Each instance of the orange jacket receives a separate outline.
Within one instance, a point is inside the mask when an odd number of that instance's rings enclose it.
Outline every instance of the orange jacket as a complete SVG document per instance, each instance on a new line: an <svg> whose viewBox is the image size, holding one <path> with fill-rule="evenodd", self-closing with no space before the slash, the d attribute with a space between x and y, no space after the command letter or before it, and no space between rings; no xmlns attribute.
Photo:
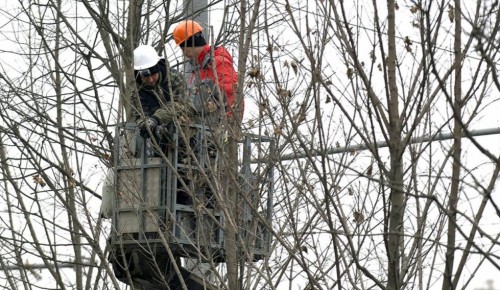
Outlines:
<svg viewBox="0 0 500 290"><path fill-rule="evenodd" d="M198 56L196 63L192 73L188 78L188 86L194 87L197 73L196 69L199 68L200 81L209 79L220 88L220 90L224 98L226 112L228 117L232 116L236 97L236 86L238 81L238 77L233 65L233 61L231 56L227 50L223 47L215 47L212 58L211 51L211 46L205 45L202 52ZM243 101L240 107L242 116L244 106ZM217 76L214 75L214 67L216 72Z"/></svg>

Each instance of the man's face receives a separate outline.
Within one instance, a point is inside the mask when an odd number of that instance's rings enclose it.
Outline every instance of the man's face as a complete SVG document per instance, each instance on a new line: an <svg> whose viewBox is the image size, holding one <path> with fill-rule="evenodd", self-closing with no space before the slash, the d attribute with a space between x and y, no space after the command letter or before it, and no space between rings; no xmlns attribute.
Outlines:
<svg viewBox="0 0 500 290"><path fill-rule="evenodd" d="M156 85L156 84L158 81L159 77L159 73L155 73L149 76L141 76L142 80L145 85Z"/></svg>
<svg viewBox="0 0 500 290"><path fill-rule="evenodd" d="M191 59L196 59L198 52L198 51L197 47L181 47L182 50L185 57Z"/></svg>

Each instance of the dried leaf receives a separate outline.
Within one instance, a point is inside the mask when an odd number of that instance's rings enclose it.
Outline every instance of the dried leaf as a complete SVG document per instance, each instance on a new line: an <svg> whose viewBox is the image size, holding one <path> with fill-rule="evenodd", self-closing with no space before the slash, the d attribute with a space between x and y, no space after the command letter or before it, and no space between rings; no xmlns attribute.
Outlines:
<svg viewBox="0 0 500 290"><path fill-rule="evenodd" d="M372 63L375 62L376 58L376 55L374 50L372 50L369 55L371 60L372 60Z"/></svg>
<svg viewBox="0 0 500 290"><path fill-rule="evenodd" d="M280 126L276 127L274 130L274 134L275 136L280 135L281 135L282 131L282 127Z"/></svg>
<svg viewBox="0 0 500 290"><path fill-rule="evenodd" d="M381 63L380 62L377 66L378 70L381 71L383 70L382 67Z"/></svg>
<svg viewBox="0 0 500 290"><path fill-rule="evenodd" d="M407 35L404 40L406 50L409 52L412 52L412 47L411 49L412 42L411 40Z"/></svg>
<svg viewBox="0 0 500 290"><path fill-rule="evenodd" d="M303 113L299 115L297 122L300 123L304 122L306 119L305 113L304 115Z"/></svg>
<svg viewBox="0 0 500 290"><path fill-rule="evenodd" d="M255 67L254 67L250 69L249 68L248 75L253 78L254 78L254 79L259 77L260 75L260 69Z"/></svg>
<svg viewBox="0 0 500 290"><path fill-rule="evenodd" d="M354 69L349 67L348 68L346 73L349 79L352 79L354 75Z"/></svg>
<svg viewBox="0 0 500 290"><path fill-rule="evenodd" d="M348 189L348 194L352 196L353 194L354 196L354 192L352 188L350 186Z"/></svg>
<svg viewBox="0 0 500 290"><path fill-rule="evenodd" d="M33 181L37 184L39 184L41 180L44 180L38 175L33 177Z"/></svg>
<svg viewBox="0 0 500 290"><path fill-rule="evenodd" d="M282 97L283 98L291 97L291 91L285 89L279 88L278 88L277 92L278 96Z"/></svg>
<svg viewBox="0 0 500 290"><path fill-rule="evenodd" d="M286 11L290 11L291 13L290 5L287 3L286 2L285 9Z"/></svg>
<svg viewBox="0 0 500 290"><path fill-rule="evenodd" d="M362 223L365 219L364 215L360 212L356 211L353 213L354 221L358 224Z"/></svg>
<svg viewBox="0 0 500 290"><path fill-rule="evenodd" d="M40 175L36 175L38 176L34 176L33 179L34 183L37 184L38 184L42 187L46 186L46 183Z"/></svg>
<svg viewBox="0 0 500 290"><path fill-rule="evenodd" d="M367 169L365 174L368 176L371 176L372 174L373 169L373 165L371 163Z"/></svg>
<svg viewBox="0 0 500 290"><path fill-rule="evenodd" d="M454 22L454 8L450 3L448 6L448 16L451 22Z"/></svg>
<svg viewBox="0 0 500 290"><path fill-rule="evenodd" d="M267 104L265 102L261 102L260 104L259 102L259 110L261 113L265 111L267 107Z"/></svg>
<svg viewBox="0 0 500 290"><path fill-rule="evenodd" d="M296 76L298 72L298 66L296 62L292 61L291 64L290 64L295 74Z"/></svg>
<svg viewBox="0 0 500 290"><path fill-rule="evenodd" d="M410 8L411 13L415 14L415 13L419 12L417 11L419 10L417 5L415 5Z"/></svg>

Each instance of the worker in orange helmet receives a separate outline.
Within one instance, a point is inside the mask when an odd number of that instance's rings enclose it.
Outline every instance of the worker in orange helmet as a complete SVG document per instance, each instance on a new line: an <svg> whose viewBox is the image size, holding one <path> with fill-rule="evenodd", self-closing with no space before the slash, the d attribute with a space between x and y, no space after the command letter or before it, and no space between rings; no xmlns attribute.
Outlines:
<svg viewBox="0 0 500 290"><path fill-rule="evenodd" d="M220 92L223 98L224 104L218 103L218 96L211 96L219 109L224 109L228 117L237 116L240 123L243 112L243 103L236 107L236 88L238 80L237 74L233 66L233 60L227 49L221 46L212 48L207 42L203 34L203 27L198 23L191 20L188 20L178 23L173 32L173 37L176 43L181 49L185 57L190 58L193 69L187 80L188 89L192 91L199 92L200 88L212 85L217 86L212 88L213 92ZM206 106L207 100L202 97L202 101L193 100L198 110L211 110L210 106ZM234 111L239 107L239 112Z"/></svg>

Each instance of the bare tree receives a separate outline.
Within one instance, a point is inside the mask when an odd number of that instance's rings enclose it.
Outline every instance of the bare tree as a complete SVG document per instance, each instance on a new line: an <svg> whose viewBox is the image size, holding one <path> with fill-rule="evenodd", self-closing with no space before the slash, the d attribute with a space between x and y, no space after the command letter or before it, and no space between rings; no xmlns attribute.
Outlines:
<svg viewBox="0 0 500 290"><path fill-rule="evenodd" d="M220 31L212 44L226 46L234 54L239 77L237 104L246 106L242 125L222 117L227 132L218 136L217 148L225 148L216 168L227 168L225 173L206 177L225 220L220 226L226 236L224 261L209 260L210 274L200 278L209 287L232 289L467 289L476 274L489 267L499 270L498 255L499 240L498 223L498 202L494 190L500 168L498 148L474 135L474 130L498 126L498 77L497 73L498 3L489 1L371 1L214 1L205 8L220 16ZM140 43L154 44L174 68L182 70L182 58L170 41L170 26L184 18L194 17L200 10L186 16L187 6L173 1L82 1L18 1L1 9L2 61L0 68L0 146L2 215L0 264L3 270L2 284L5 289L115 289L124 288L109 262L110 248L106 238L116 229L99 215L101 181L105 172L116 164L116 127L134 120L135 85L131 66L133 49ZM237 161L243 133L276 138L276 154L264 157L275 166L273 205L255 203L255 191L264 196L262 186L269 178L260 166L249 167L258 180L250 186L242 183ZM244 210L248 210L272 235L271 251L261 260L256 260L245 236ZM418 142L420 136L432 137L450 132L454 138L437 142ZM203 262L204 249L192 244ZM156 270L164 271L165 265L156 259ZM191 194L194 185L181 184ZM167 287L167 281L158 281L158 287ZM181 269L175 267L169 272L180 274ZM181 290L189 287L180 279ZM255 165L262 156L252 156ZM204 208L198 214L205 215L210 211ZM168 241L162 245L171 253ZM130 267L125 275L134 275ZM271 221L265 214L273 212Z"/></svg>
<svg viewBox="0 0 500 290"><path fill-rule="evenodd" d="M494 210L498 207L490 195L498 176L498 155L472 134L472 128L482 128L478 118L492 118L491 105L498 103L489 75L492 62L470 50L477 40L467 32L477 29L492 4L478 1L475 7L445 2L398 3L391 1L377 4L312 1L303 4L285 1L268 5L262 24L266 29L265 49L259 49L249 82L261 111L258 119L268 123L268 132L278 135L283 145L281 179L282 198L278 198L275 211L283 213L284 219L293 221L276 230L277 241L286 250L284 256L274 255L280 267L276 277L300 277L308 281L308 289L350 288L429 289L440 280L443 289L467 288L472 278L464 273L466 263L476 273L488 260L491 267L498 267L493 249L498 241L498 233L480 229L489 246L479 245L477 235L487 205ZM454 134L453 141L438 144L412 142L420 136L441 134L450 131ZM484 160L482 169L463 156L473 155ZM285 11L285 26L277 11ZM464 25L460 15L468 15L468 24ZM471 253L480 253L478 260L471 258ZM464 141L468 145L467 153L463 151ZM331 151L344 154L328 156ZM367 148L362 153L355 148Z"/></svg>
<svg viewBox="0 0 500 290"><path fill-rule="evenodd" d="M117 120L132 120L133 80L131 69L132 50L141 42L159 45L170 23L170 18L159 18L169 10L180 15L182 7L149 1L111 2L80 1L72 3L60 1L32 1L28 3L19 1L2 10L2 33L5 37L5 46L2 52L1 93L2 118L1 125L2 198L6 205L2 219L4 223L2 238L2 264L10 289L41 287L88 289L120 288L108 260L109 251L105 245L110 226L99 217L100 181L105 168L112 166L114 127Z"/></svg>

